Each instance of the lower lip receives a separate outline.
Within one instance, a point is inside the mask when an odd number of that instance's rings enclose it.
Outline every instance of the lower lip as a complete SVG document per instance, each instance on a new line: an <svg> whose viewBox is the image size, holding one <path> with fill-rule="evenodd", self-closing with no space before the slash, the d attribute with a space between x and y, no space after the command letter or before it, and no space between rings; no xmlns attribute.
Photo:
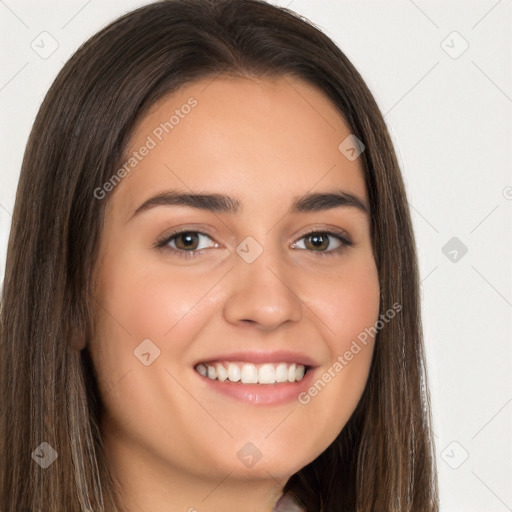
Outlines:
<svg viewBox="0 0 512 512"><path fill-rule="evenodd" d="M313 377L314 369L310 368L302 379L297 382L288 382L272 384L243 384L240 382L222 381L211 379L200 374L194 370L196 374L208 387L214 391L242 401L257 405L279 405L298 400L298 395L310 387Z"/></svg>

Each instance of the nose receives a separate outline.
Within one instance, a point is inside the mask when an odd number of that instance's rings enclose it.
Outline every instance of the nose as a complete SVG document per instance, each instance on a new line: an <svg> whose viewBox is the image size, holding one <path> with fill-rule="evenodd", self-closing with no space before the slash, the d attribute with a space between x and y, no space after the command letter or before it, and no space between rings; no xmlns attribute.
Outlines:
<svg viewBox="0 0 512 512"><path fill-rule="evenodd" d="M263 252L256 261L249 263L238 257L231 275L231 288L224 306L224 319L234 325L254 324L258 328L265 331L272 330L287 322L297 322L301 320L303 303L293 288L293 282L289 272L279 260L279 256L273 258L268 250Z"/></svg>

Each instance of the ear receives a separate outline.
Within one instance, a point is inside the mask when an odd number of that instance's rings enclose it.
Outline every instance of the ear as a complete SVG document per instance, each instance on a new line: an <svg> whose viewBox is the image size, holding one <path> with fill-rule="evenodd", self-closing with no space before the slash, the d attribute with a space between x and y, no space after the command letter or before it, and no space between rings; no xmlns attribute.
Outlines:
<svg viewBox="0 0 512 512"><path fill-rule="evenodd" d="M85 334L80 330L76 327L72 327L70 332L70 336L69 343L72 348L79 351L85 348L87 344Z"/></svg>

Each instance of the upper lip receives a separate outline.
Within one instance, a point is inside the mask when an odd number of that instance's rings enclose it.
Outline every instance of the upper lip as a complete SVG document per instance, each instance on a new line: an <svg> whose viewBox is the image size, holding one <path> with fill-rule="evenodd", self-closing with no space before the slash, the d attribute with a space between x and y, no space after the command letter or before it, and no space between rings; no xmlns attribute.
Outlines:
<svg viewBox="0 0 512 512"><path fill-rule="evenodd" d="M195 362L194 366L200 363L205 363L217 361L240 362L246 362L255 364L272 363L294 363L312 367L316 366L315 361L305 354L288 350L266 351L253 351L245 350L233 352L217 354L213 356L208 356Z"/></svg>

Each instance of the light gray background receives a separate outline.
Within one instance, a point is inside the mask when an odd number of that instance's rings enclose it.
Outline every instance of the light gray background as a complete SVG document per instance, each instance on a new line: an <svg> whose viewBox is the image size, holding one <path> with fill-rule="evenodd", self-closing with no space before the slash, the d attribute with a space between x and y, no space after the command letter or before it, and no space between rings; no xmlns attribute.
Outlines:
<svg viewBox="0 0 512 512"><path fill-rule="evenodd" d="M512 315L511 242L512 183L511 168L511 132L512 94L511 65L512 0L452 1L401 0L389 1L285 0L273 3L288 7L309 18L335 40L362 74L376 98L392 134L406 184L417 240L422 283L423 315L430 387L432 396L442 512L512 512L512 448L511 319ZM0 0L1 56L0 83L0 269L3 278L7 241L20 166L28 134L42 99L62 65L87 38L116 17L147 2L135 1L66 0L61 2ZM49 57L43 53L52 50L53 38L59 46Z"/></svg>

